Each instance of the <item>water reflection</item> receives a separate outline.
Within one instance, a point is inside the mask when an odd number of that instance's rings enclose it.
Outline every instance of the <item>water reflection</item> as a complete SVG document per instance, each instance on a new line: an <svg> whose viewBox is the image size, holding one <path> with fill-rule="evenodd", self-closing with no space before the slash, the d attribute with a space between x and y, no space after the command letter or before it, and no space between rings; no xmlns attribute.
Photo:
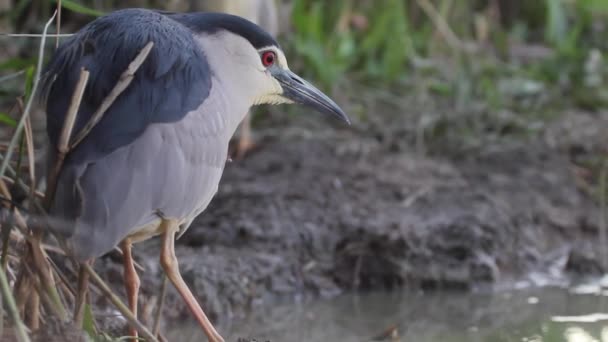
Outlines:
<svg viewBox="0 0 608 342"><path fill-rule="evenodd" d="M251 315L245 319L224 324L221 329L230 342L241 338L254 338L258 341L286 342L293 341L323 342L328 341L360 342L369 341L375 336L382 335L391 325L396 327L400 341L433 342L439 341L452 342L562 342L608 342L608 298L602 295L574 294L566 289L544 289L501 293L495 294L490 293L468 294L447 292L428 294L396 293L380 293L361 295L348 295L330 300L296 304L275 305ZM192 325L178 328L168 334L169 340L190 341L201 341L202 335L196 326Z"/></svg>

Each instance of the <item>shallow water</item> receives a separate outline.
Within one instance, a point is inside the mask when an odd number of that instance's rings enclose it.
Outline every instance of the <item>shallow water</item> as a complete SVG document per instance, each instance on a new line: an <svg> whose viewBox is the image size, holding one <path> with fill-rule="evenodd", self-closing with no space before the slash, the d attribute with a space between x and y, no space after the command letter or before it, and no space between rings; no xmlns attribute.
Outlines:
<svg viewBox="0 0 608 342"><path fill-rule="evenodd" d="M464 294L459 292L411 293L377 293L361 295L345 295L334 299L287 305L277 305L265 311L253 314L243 320L234 321L219 328L228 341L235 341L239 338L254 339L259 342L298 341L320 342L330 341L359 342L368 341L395 326L397 338L389 341L496 342L524 341L529 342L555 342L559 341L576 342L608 342L608 293L596 286L574 289L548 288L491 293ZM205 341L197 326L188 324L168 333L169 341Z"/></svg>

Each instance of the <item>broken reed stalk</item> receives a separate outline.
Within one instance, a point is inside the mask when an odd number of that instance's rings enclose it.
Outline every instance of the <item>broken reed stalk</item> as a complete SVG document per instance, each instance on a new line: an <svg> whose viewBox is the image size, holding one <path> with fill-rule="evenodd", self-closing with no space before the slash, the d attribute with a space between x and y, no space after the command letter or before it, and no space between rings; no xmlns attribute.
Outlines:
<svg viewBox="0 0 608 342"><path fill-rule="evenodd" d="M30 341L26 326L23 323L21 319L7 279L5 271L0 271L0 288L2 293L3 301L8 310L8 314L9 318L13 321L15 331L18 342L28 342Z"/></svg>
<svg viewBox="0 0 608 342"><path fill-rule="evenodd" d="M33 135L33 131L32 127L31 118L28 117L26 121L24 132L25 136L27 155L28 163L30 190L31 190L28 194L31 202L35 197L36 181L35 166L35 156Z"/></svg>
<svg viewBox="0 0 608 342"><path fill-rule="evenodd" d="M75 325L81 327L83 323L84 317L84 311L86 304L86 300L88 288L89 275L83 267L80 267L78 277L77 291L74 303L74 313L73 313Z"/></svg>
<svg viewBox="0 0 608 342"><path fill-rule="evenodd" d="M32 291L29 296L27 305L28 309L27 314L28 312L29 323L28 325L31 330L34 331L38 330L40 327L40 295L38 291ZM37 289L37 285L34 279L34 288Z"/></svg>
<svg viewBox="0 0 608 342"><path fill-rule="evenodd" d="M165 300L167 287L168 279L166 275L162 275L163 279L161 286L160 293L157 303L157 308L154 319L153 328L153 332L155 336L159 336L160 332L160 324L162 312L163 305Z"/></svg>
<svg viewBox="0 0 608 342"><path fill-rule="evenodd" d="M433 4L430 0L415 0L419 6L425 13L430 19L435 26L438 31L452 49L459 51L462 50L467 50L467 47L462 42L456 35L442 16L437 10Z"/></svg>
<svg viewBox="0 0 608 342"><path fill-rule="evenodd" d="M149 41L121 75L118 82L103 101L100 106L80 132L76 136L73 142L70 146L70 150L76 147L89 133L101 119L107 110L124 90L128 87L134 78L135 73L143 63L145 61L154 45L153 41Z"/></svg>
<svg viewBox="0 0 608 342"><path fill-rule="evenodd" d="M604 160L601 166L599 178L600 204L599 231L599 240L601 248L600 250L601 264L604 268L608 266L608 246L607 215L606 211L607 207L608 176L608 160Z"/></svg>
<svg viewBox="0 0 608 342"><path fill-rule="evenodd" d="M81 267L83 267L89 275L91 279L107 298L112 302L125 318L131 326L135 327L138 331L146 340L148 342L158 341L154 335L139 321L134 316L129 308L114 294L110 288L92 268L89 264L83 263Z"/></svg>
<svg viewBox="0 0 608 342"><path fill-rule="evenodd" d="M53 307L51 309L58 314L59 318L63 321L67 320L67 312L62 302L52 275L50 263L49 265L46 254L43 250L41 244L41 235L34 235L31 244L31 254L33 263L37 271L37 274L43 287L46 291L53 303Z"/></svg>
<svg viewBox="0 0 608 342"><path fill-rule="evenodd" d="M57 37L56 35L55 49L57 49L59 45L59 36L61 29L61 22L62 6L62 2L61 0L57 0L57 5L56 10L58 14L57 13L56 29Z"/></svg>
<svg viewBox="0 0 608 342"><path fill-rule="evenodd" d="M2 271L6 272L8 268L8 247L11 229L12 227L12 222L2 223L2 249L1 253L0 260ZM0 194L7 199L12 201L12 197L10 192L4 181L0 178ZM8 206L3 210L10 210Z"/></svg>
<svg viewBox="0 0 608 342"><path fill-rule="evenodd" d="M48 176L47 189L45 195L44 207L48 210L50 207L55 194L59 174L67 154L70 150L70 144L69 144L76 119L88 80L90 73L82 67L81 69L79 79L72 96L71 102L65 117L63 128L59 139L57 148L58 152L53 166Z"/></svg>
<svg viewBox="0 0 608 342"><path fill-rule="evenodd" d="M30 34L10 33L0 33L0 37L21 38L39 38L43 36L50 37L58 37L60 38L73 36L74 34L73 33L61 34L45 34L47 35L39 34Z"/></svg>

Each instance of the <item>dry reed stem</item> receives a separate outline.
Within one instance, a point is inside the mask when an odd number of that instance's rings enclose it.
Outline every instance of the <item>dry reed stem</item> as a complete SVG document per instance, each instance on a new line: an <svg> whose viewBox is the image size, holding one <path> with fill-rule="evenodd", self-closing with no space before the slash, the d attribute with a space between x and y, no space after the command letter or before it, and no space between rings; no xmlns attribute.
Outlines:
<svg viewBox="0 0 608 342"><path fill-rule="evenodd" d="M81 327L83 323L84 317L84 310L86 305L86 301L88 290L89 275L84 267L81 266L79 271L77 289L75 300L74 311L73 315L74 317L74 321L76 326Z"/></svg>
<svg viewBox="0 0 608 342"><path fill-rule="evenodd" d="M40 38L44 36L47 37L60 37L58 38L74 36L73 35L75 34L45 34L47 35L39 34L27 34L7 33L0 33L0 37L5 36L3 37L20 38Z"/></svg>
<svg viewBox="0 0 608 342"><path fill-rule="evenodd" d="M27 153L29 177L30 185L30 190L29 195L31 200L33 200L35 196L36 181L35 166L35 156L33 135L33 131L31 122L31 118L28 117L26 121L24 132L25 132L26 147Z"/></svg>
<svg viewBox="0 0 608 342"><path fill-rule="evenodd" d="M56 29L57 37L56 35L55 49L57 49L59 45L59 36L61 29L61 21L62 15L61 17L62 11L62 2L61 0L57 0L57 5L56 10L58 14L57 13Z"/></svg>
<svg viewBox="0 0 608 342"><path fill-rule="evenodd" d="M29 299L27 305L28 309L29 328L33 331L37 331L40 327L40 295L38 291L33 291L28 296ZM37 290L38 288L34 279L34 286Z"/></svg>
<svg viewBox="0 0 608 342"><path fill-rule="evenodd" d="M98 109L79 133L78 133L70 147L70 150L76 147L89 133L102 118L105 113L118 97L130 84L134 78L136 72L146 59L154 45L153 41L149 41L121 75L118 82L114 87L109 94L103 101Z"/></svg>
<svg viewBox="0 0 608 342"><path fill-rule="evenodd" d="M456 35L450 27L446 21L437 10L433 4L430 0L416 0L416 2L431 20L439 32L443 37L450 47L455 50L463 50L465 51L470 50Z"/></svg>
<svg viewBox="0 0 608 342"><path fill-rule="evenodd" d="M13 322L16 335L18 342L29 342L30 340L27 330L21 319L11 290L9 285L8 280L4 271L0 270L0 289L2 293L4 306L6 306L8 310L8 316Z"/></svg>
<svg viewBox="0 0 608 342"><path fill-rule="evenodd" d="M20 70L20 71L3 76L0 77L0 83L5 82L14 78L16 78L24 74L25 74L25 72L24 70Z"/></svg>
<svg viewBox="0 0 608 342"><path fill-rule="evenodd" d="M53 278L50 265L47 260L48 257L41 247L41 236L34 236L34 240L31 244L32 248L31 247L34 265L36 268L39 278L51 299L54 303L54 311L58 314L60 319L65 321L67 318L67 314L62 303Z"/></svg>
<svg viewBox="0 0 608 342"><path fill-rule="evenodd" d="M69 152L69 143L77 115L88 80L90 73L82 67L81 70L79 80L74 91L68 112L65 119L63 129L58 144L59 153L66 154Z"/></svg>
<svg viewBox="0 0 608 342"><path fill-rule="evenodd" d="M48 176L44 205L45 209L49 210L55 193L59 174L66 156L70 150L69 146L69 142L71 138L72 132L88 80L90 73L82 67L79 79L77 83L71 99L70 105L66 114L65 119L60 138L59 139L57 148L58 153L53 166Z"/></svg>
<svg viewBox="0 0 608 342"><path fill-rule="evenodd" d="M14 298L6 275L7 267L3 267L0 271L0 286L2 294L2 312L5 306L8 308L8 317L13 321L18 341L21 342L29 342L29 337L25 326L21 320L19 310ZM4 182L0 178L0 189L7 198L10 198L10 193ZM6 256L4 256L3 265L6 263L8 266ZM9 227L5 227L5 229L10 229Z"/></svg>
<svg viewBox="0 0 608 342"><path fill-rule="evenodd" d="M157 305L157 310L154 319L153 328L153 332L155 336L159 336L160 332L160 325L162 313L162 309L164 305L166 294L168 279L166 275L161 275L163 276L163 280L161 285L160 294L158 298Z"/></svg>
<svg viewBox="0 0 608 342"><path fill-rule="evenodd" d="M54 305L53 300L49 297L48 293L43 286L30 268L26 266L26 272L30 280L31 279L34 290L31 295L38 296L35 299L36 304L30 303L31 309L27 312L30 316L30 321L35 323L30 323L34 326L39 323L41 319L44 323L44 317L40 314L42 306L40 305L40 301L53 312L57 315L60 315L56 310L56 306ZM31 317L36 307L38 311L37 316L35 320ZM32 330L36 330L39 328L32 328Z"/></svg>
<svg viewBox="0 0 608 342"><path fill-rule="evenodd" d="M0 259L2 270L6 272L8 268L8 245L12 228L11 221L7 222L2 222L2 249ZM9 200L13 200L10 192L4 181L0 180L0 194ZM5 203L5 210L10 210L10 206Z"/></svg>
<svg viewBox="0 0 608 342"><path fill-rule="evenodd" d="M76 292L72 286L67 278L55 263L54 263L52 259L50 259L50 263L53 268L55 272L58 276L72 298L73 300L74 296L75 298Z"/></svg>

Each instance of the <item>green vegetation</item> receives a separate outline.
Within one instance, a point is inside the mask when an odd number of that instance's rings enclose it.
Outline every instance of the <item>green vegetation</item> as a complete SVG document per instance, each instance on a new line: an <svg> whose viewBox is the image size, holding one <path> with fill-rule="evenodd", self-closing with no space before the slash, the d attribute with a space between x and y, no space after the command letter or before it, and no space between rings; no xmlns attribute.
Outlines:
<svg viewBox="0 0 608 342"><path fill-rule="evenodd" d="M608 104L606 69L602 57L608 47L602 23L608 18L608 1L600 0L487 1L475 0L462 1L446 0L390 0L379 2L367 0L353 0L329 2L316 0L293 0L291 30L283 35L288 47L300 59L291 63L330 91L354 79L374 87L391 84L398 93L416 91L423 96L444 97L459 105L481 101L492 109L505 108L528 111L545 116L548 108L571 105L594 111ZM21 0L3 16L10 18L13 27L26 30L38 28L58 1ZM85 22L114 8L128 6L114 1L101 3L93 0L67 0L61 2L66 16L79 22ZM0 70L21 70L35 61L17 58L0 63ZM161 3L146 1L149 7L162 7Z"/></svg>
<svg viewBox="0 0 608 342"><path fill-rule="evenodd" d="M294 32L286 35L288 46L300 60L292 63L309 78L318 80L327 90L339 91L352 102L348 111L363 121L373 120L368 116L378 110L405 114L415 128L410 130L419 148L429 153L464 155L489 144L502 144L506 141L522 141L540 136L550 124L565 112L579 110L598 113L608 107L608 69L605 58L608 47L605 24L608 20L608 0L487 1L421 0L402 1L392 0L382 2L357 0L330 3L316 0L295 0L292 17ZM595 186L605 159L602 151L579 158L574 163L592 172ZM599 185L587 189L598 199L601 192Z"/></svg>
<svg viewBox="0 0 608 342"><path fill-rule="evenodd" d="M414 82L427 83L425 87L416 90L449 97L461 103L480 99L494 108L517 106L531 101L517 101L524 97L552 93L551 99L544 102L560 101L566 93L569 104L595 110L608 104L608 90L605 78L606 70L601 58L607 47L604 30L599 23L608 18L608 1L594 0L572 1L548 0L535 2L513 1L510 6L521 7L517 13L502 13L497 1L384 1L381 5L372 1L349 1L329 3L311 0L296 0L293 9L294 35L287 35L296 56L302 57L307 72L327 87L338 79L355 78L374 84L406 84ZM540 104L534 101L527 108Z"/></svg>

